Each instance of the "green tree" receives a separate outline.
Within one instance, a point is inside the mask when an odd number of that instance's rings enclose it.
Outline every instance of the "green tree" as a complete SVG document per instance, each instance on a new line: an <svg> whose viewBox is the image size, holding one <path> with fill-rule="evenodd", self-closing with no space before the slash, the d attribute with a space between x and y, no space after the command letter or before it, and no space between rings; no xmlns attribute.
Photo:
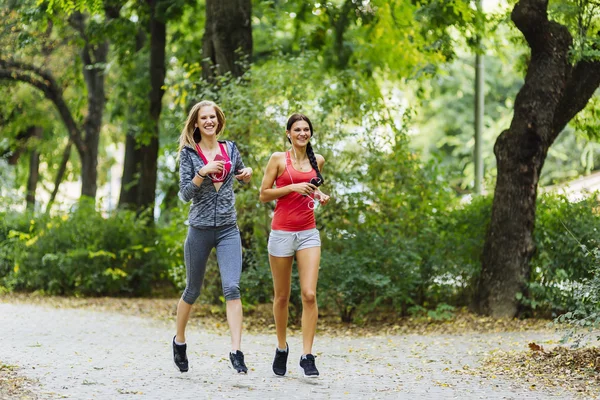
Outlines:
<svg viewBox="0 0 600 400"><path fill-rule="evenodd" d="M44 40L38 40L30 34L32 46L27 43L23 44L21 35L5 30L3 41L11 44L12 52L8 58L4 56L0 57L0 79L23 82L41 91L47 99L53 102L68 132L70 140L68 146L72 143L77 149L81 162L82 195L95 199L97 188L97 171L99 139L106 97L105 90L105 69L107 64L109 43L105 34L105 24L118 16L120 7L107 2L102 10L93 18L77 10L67 16L62 12L63 8L69 9L69 4L56 5L56 11L45 4L39 6L24 2L20 4L10 4L1 12L14 18L9 21L16 25L20 24L20 18L28 18L36 27L45 26L50 30L57 29L68 38L77 42L79 54L77 60L80 64L82 77L87 91L87 108L85 117L79 117L79 111L70 107L65 97L62 83L58 79L60 72L50 70L35 53L35 48L40 45L44 46ZM17 16L12 13L11 8L17 8ZM17 29L19 33L29 33L21 29ZM65 156L70 151L66 149Z"/></svg>
<svg viewBox="0 0 600 400"><path fill-rule="evenodd" d="M533 235L536 210L537 187L542 168L550 147L565 127L587 104L600 84L600 67L597 4L590 2L564 3L568 8L568 13L560 13L556 10L548 9L548 0L520 0L515 6L511 15L512 21L523 34L531 50L524 84L515 98L514 114L510 127L501 133L495 143L494 152L496 156L498 172L490 225L485 242L476 305L480 312L498 317L514 317L518 308L517 294L524 292L529 275L529 262L535 250ZM569 29L576 28L575 40Z"/></svg>

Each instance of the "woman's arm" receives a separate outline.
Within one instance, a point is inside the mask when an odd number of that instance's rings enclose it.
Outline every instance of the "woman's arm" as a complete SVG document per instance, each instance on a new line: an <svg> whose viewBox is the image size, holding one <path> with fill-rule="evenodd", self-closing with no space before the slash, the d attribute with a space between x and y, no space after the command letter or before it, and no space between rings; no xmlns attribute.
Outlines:
<svg viewBox="0 0 600 400"><path fill-rule="evenodd" d="M259 198L261 202L267 202L272 201L291 193L296 192L302 194L311 194L317 187L309 183L302 183L292 184L279 188L273 188L276 178L278 177L282 162L285 163L284 157L286 153L273 153L268 162L261 186Z"/></svg>
<svg viewBox="0 0 600 400"><path fill-rule="evenodd" d="M319 154L315 154L315 158L316 158L319 169L319 170L322 174L323 170L323 167L325 163L325 160L323 156Z"/></svg>
<svg viewBox="0 0 600 400"><path fill-rule="evenodd" d="M189 155L185 149L182 149L180 155L180 164L179 168L180 178L180 190L178 194L180 199L185 202L191 201L193 197L199 189L203 179L197 175L194 169L193 163Z"/></svg>
<svg viewBox="0 0 600 400"><path fill-rule="evenodd" d="M233 171L237 180L241 182L246 183L250 182L253 171L251 167L245 167L240 153L235 143L236 142L232 142L232 159L236 159L237 161L234 167Z"/></svg>
<svg viewBox="0 0 600 400"><path fill-rule="evenodd" d="M319 201L321 205L325 205L329 202L330 198L330 196L322 192L318 189L315 192L315 198ZM319 169L319 170L322 174L324 163L325 165L325 161L324 157L319 154L315 155Z"/></svg>

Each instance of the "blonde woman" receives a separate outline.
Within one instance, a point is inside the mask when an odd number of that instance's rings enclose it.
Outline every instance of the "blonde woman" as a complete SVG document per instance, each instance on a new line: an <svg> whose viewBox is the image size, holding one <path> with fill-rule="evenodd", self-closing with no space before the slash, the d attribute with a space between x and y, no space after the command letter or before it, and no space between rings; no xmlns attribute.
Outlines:
<svg viewBox="0 0 600 400"><path fill-rule="evenodd" d="M244 166L241 156L234 142L216 140L225 127L225 117L218 105L210 101L201 101L192 107L180 137L179 153L180 165L180 186L179 197L186 202L192 201L188 218L188 232L184 247L184 254L186 269L186 286L177 308L177 332L172 342L175 366L182 372L188 372L187 345L185 335L185 330L192 306L199 296L204 277L209 254L215 247L222 283L222 287L226 303L226 311L231 337L231 351L229 355L232 368L238 373L248 373L241 348L242 320L242 308L239 285L242 267L242 251L240 234L237 225L233 185L234 179L246 183L250 181L253 169Z"/></svg>

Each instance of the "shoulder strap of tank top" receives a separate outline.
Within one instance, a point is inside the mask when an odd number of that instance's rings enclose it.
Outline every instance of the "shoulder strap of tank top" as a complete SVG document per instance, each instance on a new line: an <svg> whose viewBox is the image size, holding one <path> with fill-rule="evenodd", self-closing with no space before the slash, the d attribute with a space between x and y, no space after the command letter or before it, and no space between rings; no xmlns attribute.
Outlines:
<svg viewBox="0 0 600 400"><path fill-rule="evenodd" d="M201 158L205 165L209 163L208 162L207 158L206 158L201 150L200 146L197 143L196 145L195 144L196 148L198 154Z"/></svg>
<svg viewBox="0 0 600 400"><path fill-rule="evenodd" d="M289 177L292 184L294 183L290 170L291 166L291 160L289 151L288 151L284 154L286 154L286 158L285 169Z"/></svg>
<svg viewBox="0 0 600 400"><path fill-rule="evenodd" d="M221 151L221 155L227 159L230 159L229 155L228 155L224 145L222 142L219 142L220 149Z"/></svg>

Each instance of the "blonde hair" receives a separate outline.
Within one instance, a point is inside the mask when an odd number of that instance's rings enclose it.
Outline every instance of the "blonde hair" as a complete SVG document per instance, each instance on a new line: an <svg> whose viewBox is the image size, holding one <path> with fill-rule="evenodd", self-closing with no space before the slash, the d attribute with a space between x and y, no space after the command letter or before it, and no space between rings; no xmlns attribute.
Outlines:
<svg viewBox="0 0 600 400"><path fill-rule="evenodd" d="M194 125L198 122L198 116L199 112L202 107L213 107L217 115L218 125L216 134L219 135L223 130L225 128L226 122L224 114L220 107L214 102L208 100L204 100L195 104L191 109L189 113L183 129L179 138L179 143L178 154L187 145L195 145L193 134L195 127Z"/></svg>

